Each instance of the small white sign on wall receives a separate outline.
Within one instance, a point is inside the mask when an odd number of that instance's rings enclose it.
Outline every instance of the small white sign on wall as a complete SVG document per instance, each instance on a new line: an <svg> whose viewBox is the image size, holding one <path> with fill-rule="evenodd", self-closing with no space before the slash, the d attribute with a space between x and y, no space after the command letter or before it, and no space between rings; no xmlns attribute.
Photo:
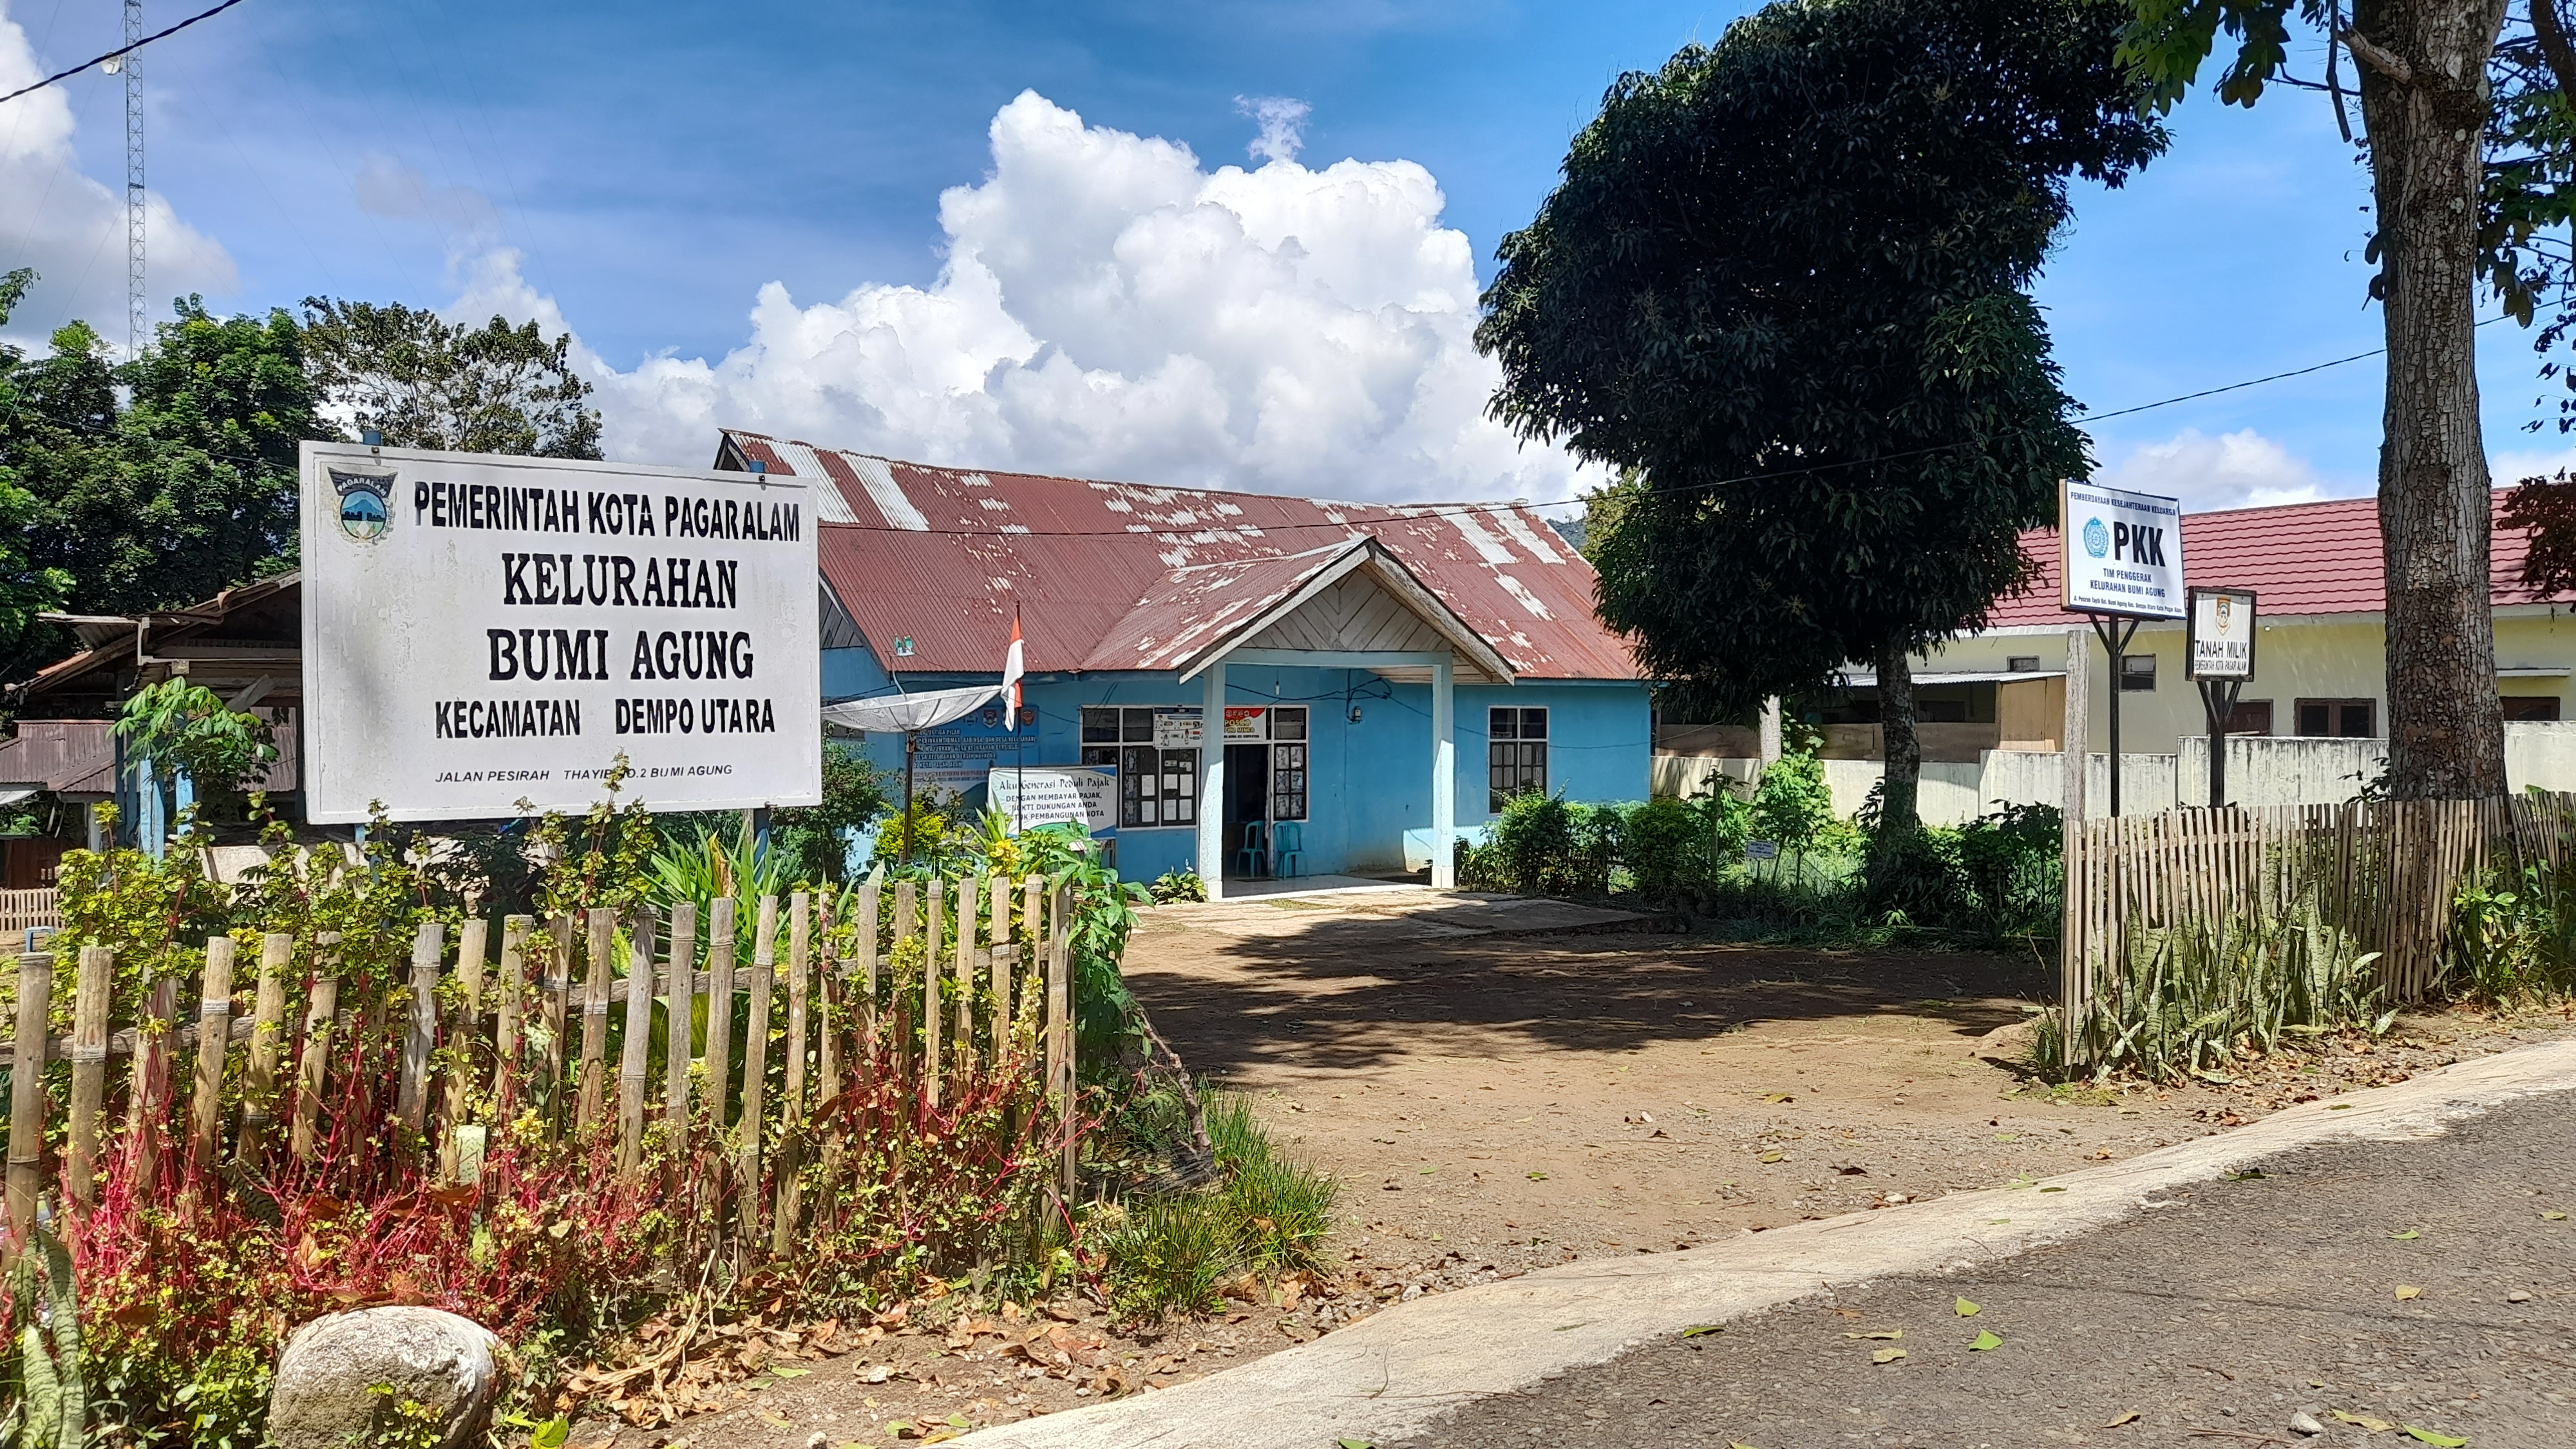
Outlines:
<svg viewBox="0 0 2576 1449"><path fill-rule="evenodd" d="M1077 823L1094 835L1117 825L1117 778L1114 772L1099 769L1056 767L1021 769L997 766L988 776L988 807L1013 818L1016 828L1024 829L1059 823Z"/></svg>
<svg viewBox="0 0 2576 1449"><path fill-rule="evenodd" d="M2082 483L2062 483L2060 522L2064 608L2070 611L2158 619L2186 618L2183 547L2178 499Z"/></svg>

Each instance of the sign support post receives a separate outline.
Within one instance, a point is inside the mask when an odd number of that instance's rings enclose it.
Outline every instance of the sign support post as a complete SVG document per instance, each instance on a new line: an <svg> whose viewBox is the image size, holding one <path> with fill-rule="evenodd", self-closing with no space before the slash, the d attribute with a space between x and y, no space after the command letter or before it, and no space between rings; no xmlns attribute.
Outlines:
<svg viewBox="0 0 2576 1449"><path fill-rule="evenodd" d="M2225 770L2228 730L2242 685L2253 676L2257 595L2250 589L2190 589L2189 637L2186 655L2188 675L2199 685L2207 721L2208 805L2214 810L2226 804Z"/></svg>
<svg viewBox="0 0 2576 1449"><path fill-rule="evenodd" d="M2108 814L2113 817L2121 816L2121 686L2124 654L2140 626L2138 619L2096 614L2091 616L2092 629L2103 644L2110 659L2110 688L2106 704L2108 764Z"/></svg>

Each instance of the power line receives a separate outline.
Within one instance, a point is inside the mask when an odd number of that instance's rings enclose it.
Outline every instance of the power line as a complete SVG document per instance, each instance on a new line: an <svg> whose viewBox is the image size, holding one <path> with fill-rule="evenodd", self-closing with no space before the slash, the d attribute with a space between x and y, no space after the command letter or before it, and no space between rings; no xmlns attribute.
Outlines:
<svg viewBox="0 0 2576 1449"><path fill-rule="evenodd" d="M122 57L241 3L241 0L222 0L216 5L153 34L129 41L125 46L53 74L5 95L0 95L0 104L4 104L77 75L91 68Z"/></svg>
<svg viewBox="0 0 2576 1449"><path fill-rule="evenodd" d="M2101 421L2308 374L2353 362L2383 355L2387 350L2385 346L2296 369L2111 412L2092 415L2087 421ZM2507 319L2507 313L2479 321L2475 326L2481 328Z"/></svg>

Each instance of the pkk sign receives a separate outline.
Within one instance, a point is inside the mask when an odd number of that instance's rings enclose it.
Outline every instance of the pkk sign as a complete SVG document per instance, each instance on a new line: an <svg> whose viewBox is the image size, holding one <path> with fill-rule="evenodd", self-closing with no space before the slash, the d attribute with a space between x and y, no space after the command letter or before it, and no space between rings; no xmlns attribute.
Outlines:
<svg viewBox="0 0 2576 1449"><path fill-rule="evenodd" d="M2183 554L2178 499L2067 481L2061 485L2060 528L2064 585L2063 605L2068 611L2162 619L2185 618Z"/></svg>
<svg viewBox="0 0 2576 1449"><path fill-rule="evenodd" d="M2256 610L2256 596L2252 590L2195 588L2190 591L2191 611L2188 629L2187 677L2194 679L2243 680L2253 677Z"/></svg>
<svg viewBox="0 0 2576 1449"><path fill-rule="evenodd" d="M306 442L302 450L303 651L307 810L314 822L364 822L378 804L391 820L506 817L535 809L581 811L605 797L604 779L621 754L629 764L625 796L664 811L820 803L820 702L815 514L804 479Z"/></svg>
<svg viewBox="0 0 2576 1449"><path fill-rule="evenodd" d="M998 766L989 772L988 807L1012 818L1016 828L1029 828L1058 823L1075 823L1094 835L1116 825L1117 782L1114 772L1099 769L1055 767L1020 770Z"/></svg>

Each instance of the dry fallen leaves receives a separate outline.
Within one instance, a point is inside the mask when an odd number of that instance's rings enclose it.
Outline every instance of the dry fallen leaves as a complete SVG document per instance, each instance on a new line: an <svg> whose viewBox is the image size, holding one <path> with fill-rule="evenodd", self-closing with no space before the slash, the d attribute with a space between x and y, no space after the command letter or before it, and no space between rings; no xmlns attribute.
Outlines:
<svg viewBox="0 0 2576 1449"><path fill-rule="evenodd" d="M2123 1426L2138 1421L2142 1415L2137 1411L2129 1411L2118 1415L2103 1426L2106 1428Z"/></svg>
<svg viewBox="0 0 2576 1449"><path fill-rule="evenodd" d="M2395 1299L2402 1301L2413 1300L2419 1298L2423 1291L2420 1287L2412 1285L2398 1285L2394 1291Z"/></svg>
<svg viewBox="0 0 2576 1449"><path fill-rule="evenodd" d="M1908 1351L1900 1348L1887 1348L1873 1352L1871 1362L1876 1365L1885 1365L1908 1357Z"/></svg>
<svg viewBox="0 0 2576 1449"><path fill-rule="evenodd" d="M1902 1329L1854 1332L1847 1332L1843 1335L1848 1339L1859 1340L1900 1340L1903 1335Z"/></svg>
<svg viewBox="0 0 2576 1449"><path fill-rule="evenodd" d="M2336 1408L2330 1411L2332 1417L2342 1422L2354 1425L2373 1433L2386 1432L2396 1427L2393 1422Z"/></svg>

